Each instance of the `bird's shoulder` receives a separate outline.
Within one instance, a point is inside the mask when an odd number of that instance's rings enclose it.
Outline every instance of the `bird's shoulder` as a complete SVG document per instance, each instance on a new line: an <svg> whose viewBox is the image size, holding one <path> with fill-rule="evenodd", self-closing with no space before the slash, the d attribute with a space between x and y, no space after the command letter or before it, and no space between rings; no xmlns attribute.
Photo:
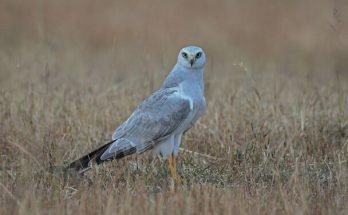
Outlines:
<svg viewBox="0 0 348 215"><path fill-rule="evenodd" d="M141 103L134 111L130 116L121 126L117 128L113 135L113 139L116 139L126 134L132 133L141 130L143 131L149 129L153 131L148 131L148 133L154 131L153 127L159 126L165 130L169 130L164 133L166 133L173 130L190 114L191 110L191 103L189 99L183 96L178 93L178 89L174 88L162 88L152 94ZM158 136L155 134L152 136ZM161 130L161 135L163 135Z"/></svg>
<svg viewBox="0 0 348 215"><path fill-rule="evenodd" d="M180 107L184 108L184 106L190 106L190 98L181 94L179 89L177 85L173 87L167 88L162 88L156 91L144 100L136 109L136 111L140 111L144 112L153 110L156 111L163 109L165 109L165 111L170 112L169 110L166 110L166 108L176 106L174 107L180 108ZM175 109L172 110L175 111Z"/></svg>

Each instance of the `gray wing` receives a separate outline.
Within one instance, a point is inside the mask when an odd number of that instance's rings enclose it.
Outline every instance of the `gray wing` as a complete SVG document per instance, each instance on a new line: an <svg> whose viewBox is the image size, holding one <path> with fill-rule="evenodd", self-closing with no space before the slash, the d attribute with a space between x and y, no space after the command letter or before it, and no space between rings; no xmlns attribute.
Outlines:
<svg viewBox="0 0 348 215"><path fill-rule="evenodd" d="M170 88L162 88L154 93L139 105L127 120L118 128L116 130L112 136L112 140L117 140L104 153L101 157L102 160L108 159L119 154L129 153L130 154L136 152L141 153L153 147L156 143L172 134L183 122L188 116L191 110L189 98L183 97L177 94L177 90Z"/></svg>

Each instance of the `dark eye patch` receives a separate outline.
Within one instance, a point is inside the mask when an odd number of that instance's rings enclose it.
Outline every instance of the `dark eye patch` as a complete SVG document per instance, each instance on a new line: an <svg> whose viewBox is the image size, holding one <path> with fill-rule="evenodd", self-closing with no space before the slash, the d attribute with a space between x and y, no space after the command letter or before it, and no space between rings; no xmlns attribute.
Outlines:
<svg viewBox="0 0 348 215"><path fill-rule="evenodd" d="M182 52L182 57L186 59L188 58L188 54L186 52Z"/></svg>
<svg viewBox="0 0 348 215"><path fill-rule="evenodd" d="M195 57L197 59L201 57L202 56L202 52L198 52Z"/></svg>

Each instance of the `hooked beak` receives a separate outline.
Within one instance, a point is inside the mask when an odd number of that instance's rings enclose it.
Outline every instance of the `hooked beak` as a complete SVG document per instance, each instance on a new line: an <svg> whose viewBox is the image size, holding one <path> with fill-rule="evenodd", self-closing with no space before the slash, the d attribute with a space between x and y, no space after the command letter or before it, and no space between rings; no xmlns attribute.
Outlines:
<svg viewBox="0 0 348 215"><path fill-rule="evenodd" d="M189 59L189 61L192 68L193 62L194 64L195 59L193 54L190 54Z"/></svg>

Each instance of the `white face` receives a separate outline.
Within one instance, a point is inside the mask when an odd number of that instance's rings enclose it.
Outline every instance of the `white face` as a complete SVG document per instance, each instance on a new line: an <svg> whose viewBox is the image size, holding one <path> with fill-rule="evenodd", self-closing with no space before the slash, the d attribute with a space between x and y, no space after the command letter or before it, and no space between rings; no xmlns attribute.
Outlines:
<svg viewBox="0 0 348 215"><path fill-rule="evenodd" d="M195 69L203 68L205 64L206 57L204 52L202 48L194 46L189 46L180 50L178 57L178 63L186 68L190 68Z"/></svg>

